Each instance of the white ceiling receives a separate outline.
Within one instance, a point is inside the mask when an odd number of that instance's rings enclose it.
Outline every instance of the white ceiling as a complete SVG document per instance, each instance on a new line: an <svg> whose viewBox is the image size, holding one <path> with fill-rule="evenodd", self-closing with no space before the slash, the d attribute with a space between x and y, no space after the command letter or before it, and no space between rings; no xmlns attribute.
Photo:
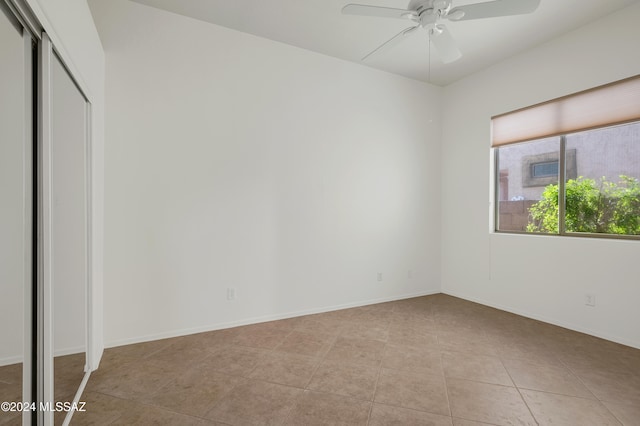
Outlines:
<svg viewBox="0 0 640 426"><path fill-rule="evenodd" d="M137 2L258 36L365 65L418 80L445 85L487 67L508 57L542 43L605 16L640 0L543 0L534 14L446 23L463 55L457 62L442 65L434 52L429 62L427 34L422 30L392 49L361 62L361 58L382 43L410 25L407 21L384 18L341 15L341 9L345 4L356 3L398 8L406 8L409 0L132 0ZM454 6L485 2L483 0L453 0Z"/></svg>

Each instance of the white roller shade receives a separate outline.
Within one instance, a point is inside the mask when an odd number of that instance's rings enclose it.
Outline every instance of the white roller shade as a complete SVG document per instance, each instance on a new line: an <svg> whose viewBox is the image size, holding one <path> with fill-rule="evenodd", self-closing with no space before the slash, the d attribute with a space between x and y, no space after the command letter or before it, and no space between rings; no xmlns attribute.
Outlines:
<svg viewBox="0 0 640 426"><path fill-rule="evenodd" d="M492 147L530 140L554 136L640 120L640 75L605 85L497 116L492 118Z"/></svg>

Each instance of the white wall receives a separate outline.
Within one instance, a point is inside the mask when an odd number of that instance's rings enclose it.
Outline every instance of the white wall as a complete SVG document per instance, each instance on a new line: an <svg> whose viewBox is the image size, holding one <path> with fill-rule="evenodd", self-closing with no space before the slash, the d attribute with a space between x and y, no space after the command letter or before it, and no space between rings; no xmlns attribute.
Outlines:
<svg viewBox="0 0 640 426"><path fill-rule="evenodd" d="M93 337L91 367L96 368L103 349L102 297L103 257L104 140L104 70L105 64L104 53L86 0L26 0L50 37L57 51L89 99L92 107L91 132L92 203L91 226L92 239L91 256L91 271L93 287L91 296Z"/></svg>
<svg viewBox="0 0 640 426"><path fill-rule="evenodd" d="M440 88L126 1L91 2L107 57L105 316L107 346L210 329L278 317L439 291ZM228 286L237 289L237 300L226 301ZM383 282L376 282L377 272L383 272Z"/></svg>
<svg viewBox="0 0 640 426"><path fill-rule="evenodd" d="M640 20L640 5L636 4L619 12L446 87L444 96L442 153L443 157L442 214L442 291L447 293L582 331L640 348L640 311L637 306L640 295L637 264L640 246L638 241L625 241L490 234L490 160L490 116L502 113L640 73L640 57L637 53L640 37L637 24ZM593 308L583 305L586 292L595 293L597 306ZM530 273L533 264L538 273Z"/></svg>

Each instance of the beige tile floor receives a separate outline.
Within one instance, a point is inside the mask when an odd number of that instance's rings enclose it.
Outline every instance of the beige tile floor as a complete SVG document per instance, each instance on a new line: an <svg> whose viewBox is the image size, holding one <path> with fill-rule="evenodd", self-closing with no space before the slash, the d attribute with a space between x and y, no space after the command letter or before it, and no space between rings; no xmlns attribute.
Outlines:
<svg viewBox="0 0 640 426"><path fill-rule="evenodd" d="M435 295L176 338L109 349L105 352L100 369L93 373L82 399L87 401L87 412L75 414L72 425L435 425L463 426L484 425L540 425L569 426L640 425L640 351L613 343L448 296Z"/></svg>
<svg viewBox="0 0 640 426"><path fill-rule="evenodd" d="M14 364L12 365L0 367L0 402L7 402L20 401L22 398L22 364ZM20 424L20 413L0 411L0 425L9 425Z"/></svg>
<svg viewBox="0 0 640 426"><path fill-rule="evenodd" d="M61 356L54 358L54 393L56 401L72 401L79 387L84 376L85 358L85 354L77 354L73 355ZM22 363L0 367L0 402L9 401L22 401ZM21 419L21 413L13 412L0 412L0 425L5 426L18 426L22 424ZM66 413L60 412L55 414L56 424L61 424L64 419Z"/></svg>

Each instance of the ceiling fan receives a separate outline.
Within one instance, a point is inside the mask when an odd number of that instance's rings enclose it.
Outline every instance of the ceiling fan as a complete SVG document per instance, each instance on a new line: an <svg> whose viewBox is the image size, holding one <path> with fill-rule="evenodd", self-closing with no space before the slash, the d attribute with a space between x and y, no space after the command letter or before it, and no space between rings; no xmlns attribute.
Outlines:
<svg viewBox="0 0 640 426"><path fill-rule="evenodd" d="M461 54L451 34L443 22L447 20L456 22L460 21L525 14L532 13L537 9L541 0L499 0L453 7L452 0L411 0L407 9L401 9L355 4L347 4L342 10L343 14L403 19L411 21L413 25L405 29L366 55L362 60L366 60L372 55L388 49L396 45L421 27L427 30L430 40L443 63L451 63L460 58Z"/></svg>

